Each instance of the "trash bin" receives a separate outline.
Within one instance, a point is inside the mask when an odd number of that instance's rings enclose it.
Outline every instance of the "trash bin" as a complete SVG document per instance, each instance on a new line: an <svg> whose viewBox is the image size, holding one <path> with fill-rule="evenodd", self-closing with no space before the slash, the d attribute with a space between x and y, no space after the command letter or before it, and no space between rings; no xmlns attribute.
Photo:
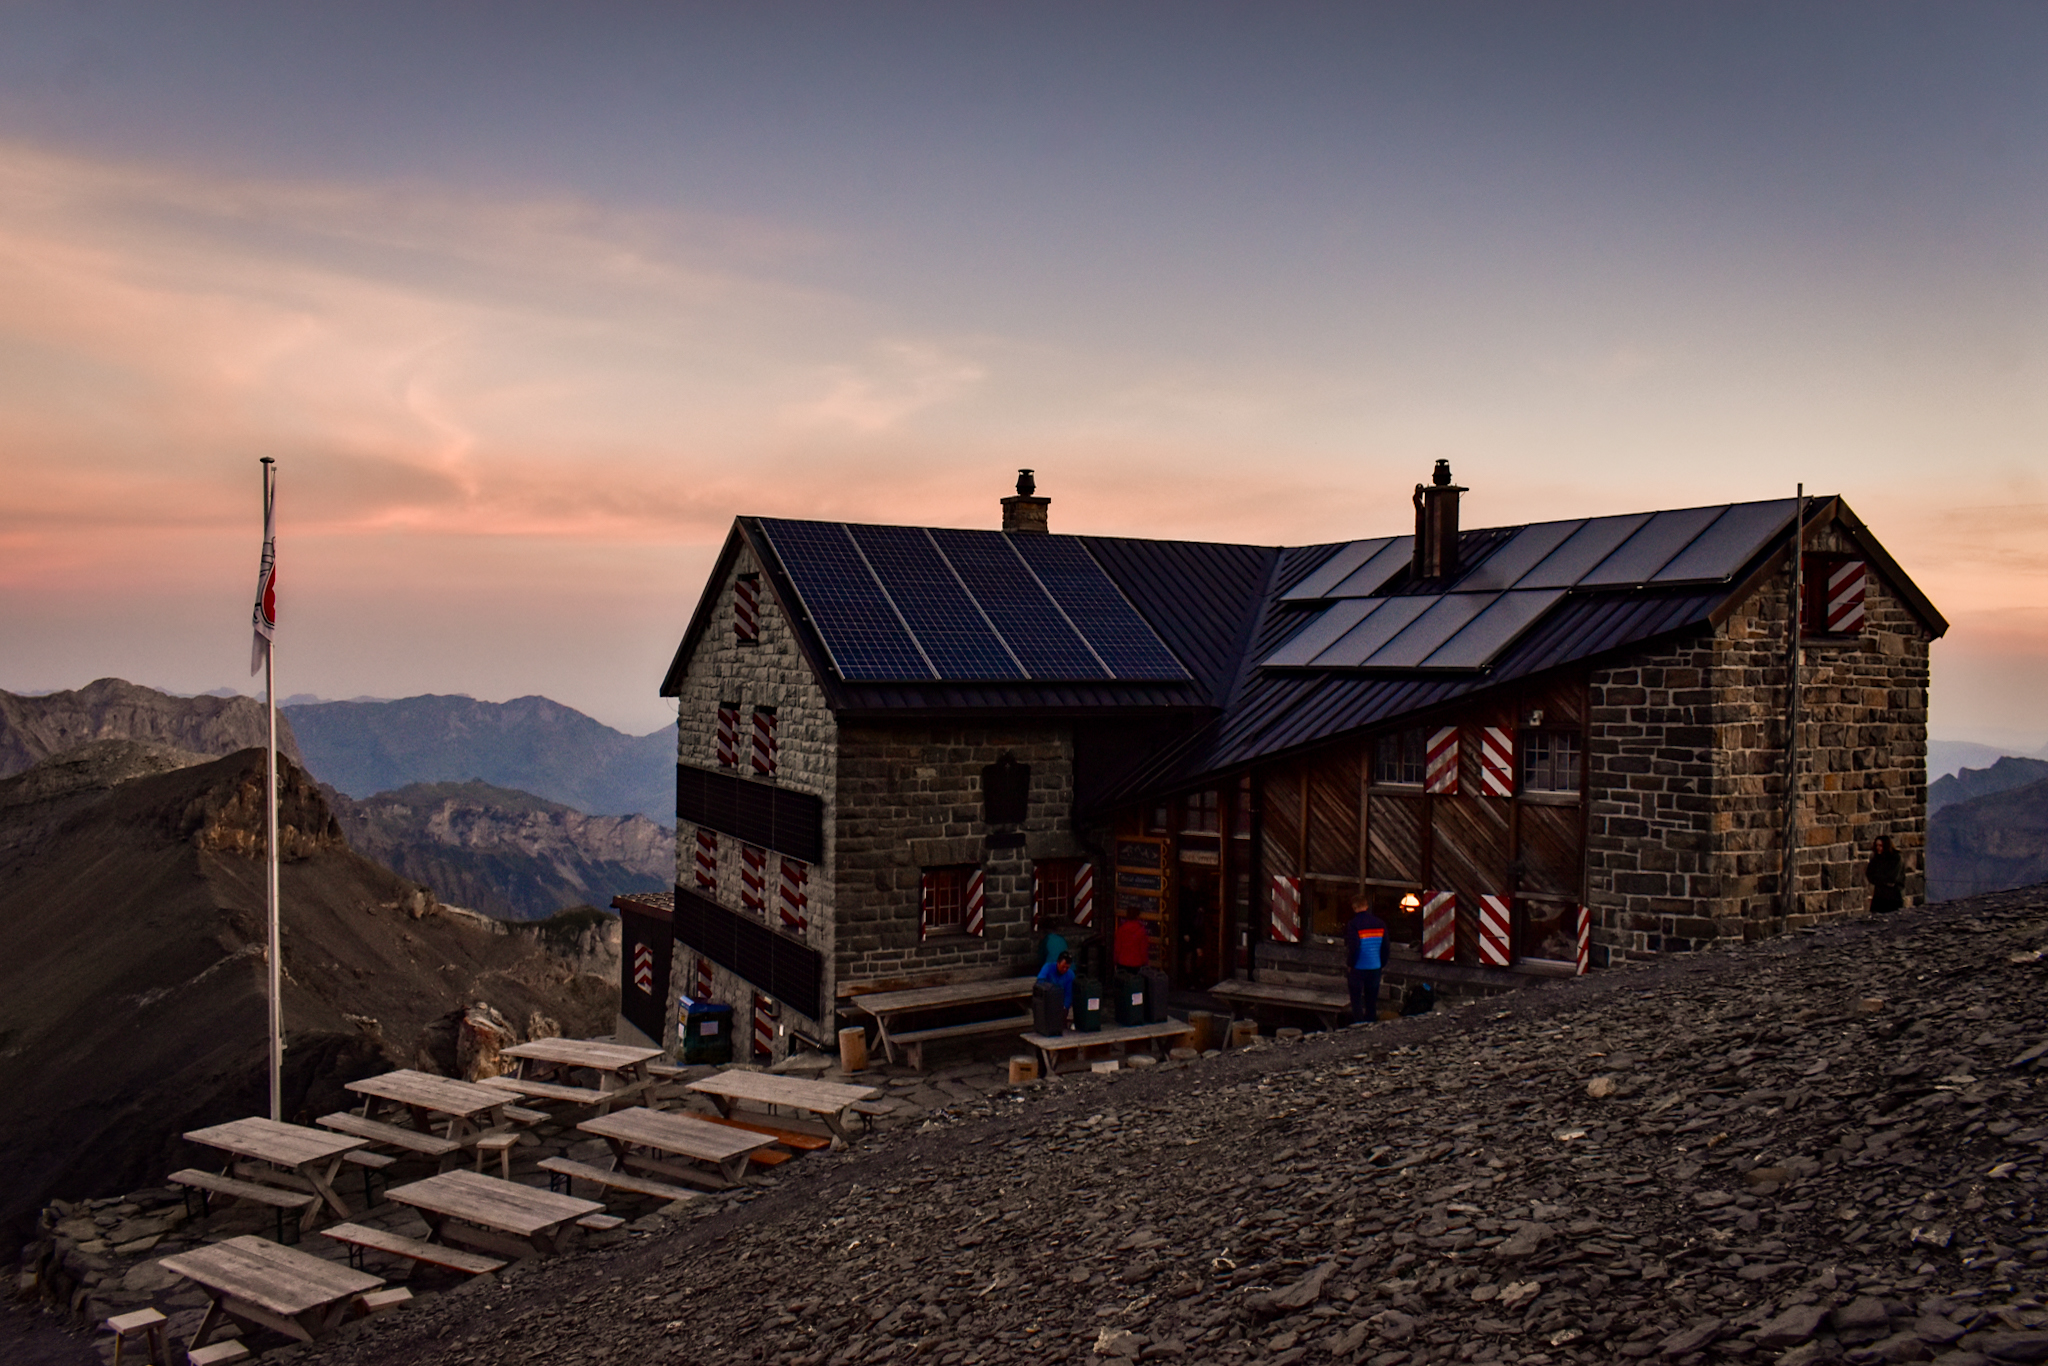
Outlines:
<svg viewBox="0 0 2048 1366"><path fill-rule="evenodd" d="M1145 1022L1152 1024L1165 1023L1169 1018L1167 1004L1168 981L1165 973L1158 968L1147 967L1139 970L1145 984Z"/></svg>
<svg viewBox="0 0 2048 1366"><path fill-rule="evenodd" d="M1067 1016L1065 989L1056 982L1042 981L1034 985L1032 1007L1035 1033L1048 1036L1059 1036L1065 1032Z"/></svg>
<svg viewBox="0 0 2048 1366"><path fill-rule="evenodd" d="M1096 979L1077 977L1074 984L1072 1016L1076 1032L1096 1032L1101 1028L1102 986Z"/></svg>
<svg viewBox="0 0 2048 1366"><path fill-rule="evenodd" d="M709 1001L699 1001L684 997L683 1002L683 1063L688 1064L729 1064L732 1060L732 1026L733 1010L732 1005Z"/></svg>
<svg viewBox="0 0 2048 1366"><path fill-rule="evenodd" d="M1120 972L1117 977L1113 998L1115 1022L1120 1026L1140 1025L1146 1022L1146 984L1144 978L1136 972Z"/></svg>

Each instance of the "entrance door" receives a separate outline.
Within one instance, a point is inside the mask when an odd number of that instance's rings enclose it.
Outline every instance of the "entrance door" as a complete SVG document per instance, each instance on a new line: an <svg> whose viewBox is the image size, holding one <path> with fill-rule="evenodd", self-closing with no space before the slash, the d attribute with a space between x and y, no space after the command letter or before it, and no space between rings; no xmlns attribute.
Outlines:
<svg viewBox="0 0 2048 1366"><path fill-rule="evenodd" d="M1222 966L1223 921L1221 912L1220 877L1215 869L1183 868L1179 880L1172 981L1182 988L1205 989L1225 976Z"/></svg>

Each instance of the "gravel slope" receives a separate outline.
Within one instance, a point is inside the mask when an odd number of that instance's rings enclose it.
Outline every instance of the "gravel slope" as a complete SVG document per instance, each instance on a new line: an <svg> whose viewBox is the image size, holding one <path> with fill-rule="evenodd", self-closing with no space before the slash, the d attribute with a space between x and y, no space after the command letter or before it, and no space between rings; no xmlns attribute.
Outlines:
<svg viewBox="0 0 2048 1366"><path fill-rule="evenodd" d="M2048 1055L2048 888L2036 888L1581 980L1453 1011L1182 1065L1040 1084L791 1168L771 1192L728 1206L646 1218L623 1244L548 1264L530 1264L357 1327L297 1359L373 1363L972 1362L1124 1360L1413 1363L1443 1361L2037 1361L2048 1359L2048 1316L2040 1302L2048 1236L2038 1199L2048 1127L2041 1070Z"/></svg>

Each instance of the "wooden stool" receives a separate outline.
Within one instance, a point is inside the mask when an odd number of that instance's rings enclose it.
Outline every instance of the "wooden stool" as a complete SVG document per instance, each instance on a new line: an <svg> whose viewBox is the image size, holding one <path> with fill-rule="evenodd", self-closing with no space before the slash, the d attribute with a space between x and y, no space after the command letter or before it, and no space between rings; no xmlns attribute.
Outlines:
<svg viewBox="0 0 2048 1366"><path fill-rule="evenodd" d="M238 1339L229 1339L203 1347L190 1350L187 1355L189 1366L224 1366L249 1359L249 1349Z"/></svg>
<svg viewBox="0 0 2048 1366"><path fill-rule="evenodd" d="M868 1067L868 1053L864 1027L852 1026L838 1030L838 1037L841 1070L850 1074L862 1072Z"/></svg>
<svg viewBox="0 0 2048 1366"><path fill-rule="evenodd" d="M168 1366L163 1356L163 1326L167 1321L166 1316L154 1308L146 1308L106 1319L106 1327L117 1336L113 1358L114 1366L120 1366L125 1345L131 1336L139 1334L144 1336L152 1366Z"/></svg>
<svg viewBox="0 0 2048 1366"><path fill-rule="evenodd" d="M518 1143L518 1135L510 1131L482 1135L475 1141L476 1171L482 1173L486 1152L495 1152L499 1155L502 1177L510 1181L510 1150Z"/></svg>
<svg viewBox="0 0 2048 1366"><path fill-rule="evenodd" d="M1018 1055L1008 1058L1008 1080L1011 1085L1039 1080L1039 1063L1034 1057Z"/></svg>
<svg viewBox="0 0 2048 1366"><path fill-rule="evenodd" d="M1234 1020L1230 1023L1228 1038L1229 1046L1233 1048L1247 1046L1258 1038L1258 1026L1256 1020Z"/></svg>

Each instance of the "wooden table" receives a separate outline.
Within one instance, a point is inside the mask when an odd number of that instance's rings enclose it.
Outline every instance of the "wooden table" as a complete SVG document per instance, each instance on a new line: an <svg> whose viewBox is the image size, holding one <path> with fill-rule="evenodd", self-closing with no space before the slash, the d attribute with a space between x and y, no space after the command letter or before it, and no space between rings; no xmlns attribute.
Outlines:
<svg viewBox="0 0 2048 1366"><path fill-rule="evenodd" d="M613 1104L630 1098L649 1088L653 1079L645 1067L651 1060L663 1057L662 1049L592 1041L555 1038L537 1040L502 1050L502 1056L518 1060L517 1080L546 1080L555 1075L566 1081L571 1072L583 1068L596 1074L598 1090L607 1093L608 1099L599 1105L599 1114L608 1113Z"/></svg>
<svg viewBox="0 0 2048 1366"><path fill-rule="evenodd" d="M757 1072L724 1071L690 1084L687 1089L710 1096L723 1115L732 1117L735 1102L748 1101L771 1108L780 1106L817 1115L841 1138L852 1139L845 1122L845 1112L853 1104L880 1096L879 1088L834 1083Z"/></svg>
<svg viewBox="0 0 2048 1366"><path fill-rule="evenodd" d="M1071 1053L1085 1057L1092 1050L1100 1048L1113 1049L1120 1058L1132 1043L1142 1043L1149 1048L1165 1041L1170 1048L1193 1033L1193 1026L1185 1022L1175 1020L1156 1024L1125 1026L1106 1026L1098 1030L1085 1032L1070 1031L1058 1036L1024 1033L1021 1039L1040 1053L1046 1076L1056 1072L1059 1056Z"/></svg>
<svg viewBox="0 0 2048 1366"><path fill-rule="evenodd" d="M364 1118L375 1118L374 1108L380 1100L390 1108L408 1110L416 1128L433 1134L437 1115L446 1119L441 1136L468 1145L479 1135L477 1116L485 1116L485 1124L495 1125L503 1121L499 1109L517 1099L504 1091L408 1069L404 1069L347 1083L347 1089L365 1096Z"/></svg>
<svg viewBox="0 0 2048 1366"><path fill-rule="evenodd" d="M1336 1030L1348 1014L1350 1007L1348 990L1332 988L1328 989L1252 982L1231 978L1209 988L1209 994L1236 1007L1266 1005L1299 1010L1315 1015L1327 1029Z"/></svg>
<svg viewBox="0 0 2048 1366"><path fill-rule="evenodd" d="M561 1251L566 1228L582 1217L603 1211L603 1204L529 1187L468 1171L453 1170L387 1192L387 1199L417 1208L439 1242L465 1242L484 1250L519 1257L554 1254Z"/></svg>
<svg viewBox="0 0 2048 1366"><path fill-rule="evenodd" d="M634 1149L646 1149L711 1165L729 1185L744 1184L750 1155L777 1142L774 1136L736 1129L684 1114L659 1112L645 1108L630 1108L597 1117L579 1124L577 1129L603 1138L610 1144L620 1166L635 1170L644 1170L688 1181L701 1181L706 1173Z"/></svg>
<svg viewBox="0 0 2048 1366"><path fill-rule="evenodd" d="M332 1185L346 1153L365 1146L365 1140L324 1130L273 1121L266 1118L247 1118L183 1134L184 1138L279 1170L279 1174L291 1173L317 1195L338 1218L350 1218L353 1212ZM319 1206L310 1206L301 1220L302 1229L309 1230L318 1217ZM236 1174L260 1177L266 1173L244 1171Z"/></svg>
<svg viewBox="0 0 2048 1366"><path fill-rule="evenodd" d="M922 1044L938 1039L985 1033L1006 1033L1032 1024L1029 1014L921 1030L903 1030L904 1017L967 1006L1000 1004L1030 1000L1037 978L1019 977L855 995L848 1003L877 1020L878 1044L889 1062L898 1062L898 1048L908 1048L914 1067L922 1068Z"/></svg>
<svg viewBox="0 0 2048 1366"><path fill-rule="evenodd" d="M351 1299L385 1284L382 1279L252 1236L240 1236L162 1258L160 1266L201 1286L213 1299L187 1350L201 1348L223 1314L245 1325L266 1327L306 1343L341 1324Z"/></svg>

